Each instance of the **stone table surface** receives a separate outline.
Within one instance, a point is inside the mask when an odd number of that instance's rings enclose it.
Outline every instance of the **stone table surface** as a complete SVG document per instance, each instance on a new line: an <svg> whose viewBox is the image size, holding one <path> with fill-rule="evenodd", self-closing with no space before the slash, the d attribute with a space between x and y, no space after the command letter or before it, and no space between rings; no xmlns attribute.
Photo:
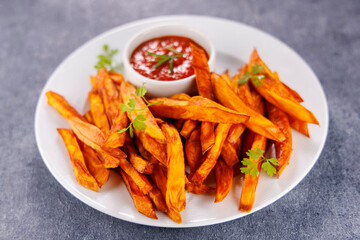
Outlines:
<svg viewBox="0 0 360 240"><path fill-rule="evenodd" d="M353 239L360 239L360 155L359 151L360 135L360 80L356 70L360 65L360 0L327 0L284 1L278 0L234 1L178 1L152 0L146 1L82 0L78 1L66 0L58 1L52 0L0 0L0 7L0 171L0 239L197 239ZM306 60L319 78L327 96L330 117L329 130L326 145L316 165L298 186L275 203L258 212L237 220L211 226L187 229L169 229L144 226L122 221L104 214L86 205L67 192L54 178L45 166L38 151L34 135L34 114L36 103L42 88L58 64L75 49L88 40L109 29L135 20L156 16L174 14L190 14L214 16L239 21L263 30L285 42Z"/></svg>

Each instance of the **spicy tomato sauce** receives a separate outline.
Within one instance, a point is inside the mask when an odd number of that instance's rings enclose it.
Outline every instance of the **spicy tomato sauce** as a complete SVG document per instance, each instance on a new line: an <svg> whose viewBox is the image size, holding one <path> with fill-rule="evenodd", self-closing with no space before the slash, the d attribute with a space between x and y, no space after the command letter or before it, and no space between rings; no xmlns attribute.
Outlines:
<svg viewBox="0 0 360 240"><path fill-rule="evenodd" d="M163 81L170 81L182 79L195 74L191 65L192 58L190 42L201 48L198 44L189 38L177 36L165 36L163 37L155 38L144 42L135 49L131 55L130 59L130 63L134 70L135 70L142 75L151 79ZM158 57L149 55L150 52L159 55L163 55L174 56L178 54L166 48L172 48L181 53L181 56L174 59L172 68L173 72L171 73L171 69L170 61L164 62L162 65L155 67L159 60Z"/></svg>

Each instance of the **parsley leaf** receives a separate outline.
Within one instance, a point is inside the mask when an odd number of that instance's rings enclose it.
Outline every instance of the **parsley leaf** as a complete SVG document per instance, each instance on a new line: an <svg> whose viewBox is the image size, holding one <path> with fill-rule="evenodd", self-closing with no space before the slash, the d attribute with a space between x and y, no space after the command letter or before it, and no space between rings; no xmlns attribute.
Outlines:
<svg viewBox="0 0 360 240"><path fill-rule="evenodd" d="M273 176L276 172L276 168L273 166L277 166L279 165L277 159L273 158L267 158L263 156L264 151L259 148L254 149L256 150L249 149L246 153L251 159L247 158L245 158L240 162L242 163L244 167L241 167L240 170L242 173L249 174L254 178L258 176L259 176L259 171L257 167L257 164L261 164L261 166L264 170L269 176Z"/></svg>
<svg viewBox="0 0 360 240"><path fill-rule="evenodd" d="M257 64L255 64L251 69L251 73L247 71L247 72L240 77L239 77L238 81L238 85L243 85L247 83L251 78L256 87L259 87L261 84L261 80L265 78L265 75L259 74L264 70L265 66L260 66Z"/></svg>
<svg viewBox="0 0 360 240"><path fill-rule="evenodd" d="M143 83L141 87L137 87L135 94L140 97L144 97L147 91L145 87L144 86L145 83Z"/></svg>
<svg viewBox="0 0 360 240"><path fill-rule="evenodd" d="M114 66L113 60L114 54L115 56L118 52L118 50L116 49L110 49L108 45L104 44L102 48L103 52L103 53L97 56L98 60L97 64L95 66L96 69L99 70L105 67L108 71L113 72L116 70L117 71L121 71L122 68L122 64L115 64Z"/></svg>

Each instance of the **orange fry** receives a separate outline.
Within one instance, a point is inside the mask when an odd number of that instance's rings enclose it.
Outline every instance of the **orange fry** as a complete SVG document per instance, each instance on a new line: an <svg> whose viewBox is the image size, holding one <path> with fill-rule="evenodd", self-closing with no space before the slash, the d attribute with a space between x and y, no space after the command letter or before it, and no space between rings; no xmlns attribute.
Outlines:
<svg viewBox="0 0 360 240"><path fill-rule="evenodd" d="M123 170L119 169L119 171L126 186L134 202L134 204L137 210L141 213L148 217L152 218L157 219L157 217L155 213L155 210L149 197L142 193L138 187L135 183Z"/></svg>
<svg viewBox="0 0 360 240"><path fill-rule="evenodd" d="M269 120L253 110L246 105L237 95L226 83L223 79L216 74L212 72L212 82L215 95L219 102L225 106L235 110L242 113L248 114L250 117L248 121L243 124L253 131L262 135L270 139L277 141L284 141L285 137L278 127Z"/></svg>
<svg viewBox="0 0 360 240"><path fill-rule="evenodd" d="M102 132L107 136L109 133L109 124L105 111L103 103L100 96L97 92L93 91L90 91L88 95L89 102L91 114L92 114L93 118L94 125L101 129Z"/></svg>
<svg viewBox="0 0 360 240"><path fill-rule="evenodd" d="M114 84L105 68L98 70L98 72L96 84L96 88L103 102L105 109L106 114L108 118L110 125L112 124L119 110L119 94L116 85Z"/></svg>
<svg viewBox="0 0 360 240"><path fill-rule="evenodd" d="M167 151L168 159L167 168L168 166L167 175L167 184L166 189L167 189L165 198L167 205L179 212L185 209L186 204L185 199L185 162L182 142L179 134L177 130L172 125L162 122L160 125L161 129L166 137L167 141Z"/></svg>
<svg viewBox="0 0 360 240"><path fill-rule="evenodd" d="M210 192L214 190L214 188L212 187L206 186L208 185L202 184L198 185L192 182L190 182L186 177L185 181L185 185L186 191L195 194L205 194Z"/></svg>
<svg viewBox="0 0 360 240"><path fill-rule="evenodd" d="M254 64L259 64L265 67L265 71L266 73L265 77L261 80L261 84L257 86L254 82L254 79L252 78L251 82L255 89L269 102L294 118L299 120L319 125L319 123L313 113L304 107L300 104L298 102L292 94L288 92L287 88L282 84L278 78L277 74L272 73L261 60L257 53L256 48L250 57L249 69L251 69Z"/></svg>
<svg viewBox="0 0 360 240"><path fill-rule="evenodd" d="M232 144L235 144L241 136L245 130L245 128L246 128L244 124L234 124L230 129L229 133L227 137L227 141Z"/></svg>
<svg viewBox="0 0 360 240"><path fill-rule="evenodd" d="M167 211L167 207L163 196L160 190L155 186L154 185L151 191L150 191L148 195L151 200L153 203L156 209L156 210L165 212Z"/></svg>
<svg viewBox="0 0 360 240"><path fill-rule="evenodd" d="M131 163L138 172L147 174L151 174L153 170L153 165L149 162L145 160L139 156L132 139L129 137L126 141L124 147L125 152L128 156Z"/></svg>
<svg viewBox="0 0 360 240"><path fill-rule="evenodd" d="M212 148L215 143L215 132L214 134L215 123L211 122L202 122L201 125L201 136L200 136L202 152L204 154L210 149Z"/></svg>
<svg viewBox="0 0 360 240"><path fill-rule="evenodd" d="M74 173L77 180L81 185L89 189L97 192L99 191L97 182L96 181L94 177L92 176L87 168L84 157L79 146L76 138L72 130L70 129L57 129L59 133L63 139L64 142L70 157L72 164Z"/></svg>
<svg viewBox="0 0 360 240"><path fill-rule="evenodd" d="M223 159L228 166L234 166L237 162L238 164L239 160L236 149L227 139L224 142L223 147L221 151L221 155Z"/></svg>
<svg viewBox="0 0 360 240"><path fill-rule="evenodd" d="M120 85L121 85L122 82L124 82L124 79L122 74L121 73L113 72L109 72L109 75L112 81L117 84Z"/></svg>
<svg viewBox="0 0 360 240"><path fill-rule="evenodd" d="M285 167L288 165L292 150L292 137L290 125L287 115L276 107L268 103L267 104L268 114L271 121L275 123L280 129L284 134L286 136L286 140L280 143L275 141L275 145L276 157L278 161L279 166L276 166L277 170L277 175L280 176Z"/></svg>
<svg viewBox="0 0 360 240"><path fill-rule="evenodd" d="M228 194L230 192L232 184L233 178L233 167L226 164L220 156L214 168L215 169L216 183L216 192L215 203L221 202Z"/></svg>
<svg viewBox="0 0 360 240"><path fill-rule="evenodd" d="M87 121L88 122L91 124L93 124L93 119L92 115L90 111L87 111L83 116Z"/></svg>
<svg viewBox="0 0 360 240"><path fill-rule="evenodd" d="M250 212L253 206L255 199L255 193L258 182L259 176L258 176L254 178L248 173L249 174L245 174L244 180L242 188L242 191L240 199L239 210L242 211L246 212ZM266 146L267 140L264 136L257 134L255 134L251 148L252 150L256 150L258 148L261 150L265 151L266 150ZM261 165L260 161L257 165L257 166L259 173L261 169ZM256 162L260 160L258 159L253 159L249 158L254 162Z"/></svg>
<svg viewBox="0 0 360 240"><path fill-rule="evenodd" d="M48 99L48 104L55 108L65 119L67 119L71 117L76 117L84 121L86 121L86 119L80 114L68 103L64 97L52 91L48 91L46 94L46 95Z"/></svg>
<svg viewBox="0 0 360 240"><path fill-rule="evenodd" d="M308 122L301 121L297 119L295 119L289 115L288 114L289 123L290 121L290 126L296 130L297 131L308 137L310 137L308 128L307 123Z"/></svg>
<svg viewBox="0 0 360 240"><path fill-rule="evenodd" d="M136 109L145 109L142 111L133 111L131 115L127 114L129 119L132 121L140 114L144 115L146 119L144 122L146 126L145 130L134 129L135 134L140 140L145 149L148 151L165 166L167 161L166 152L166 139L164 135L158 125L153 115L147 107L143 99L137 96L135 93L136 90L134 86L127 82L123 82L121 85L121 94L122 100L126 105L131 97L136 100Z"/></svg>
<svg viewBox="0 0 360 240"><path fill-rule="evenodd" d="M195 96L188 101L175 100L167 98L158 98L149 100L150 103L157 102L161 101L163 103L150 106L150 110L155 116L162 117L172 118L177 119L189 119L193 120L220 123L229 123L231 124L242 123L249 118L246 114L240 113L225 107L215 102L205 98L199 96Z"/></svg>
<svg viewBox="0 0 360 240"><path fill-rule="evenodd" d="M223 146L223 144L230 129L231 125L232 124L219 124L216 129L215 131L216 141L214 145L203 157L202 163L193 176L192 175L191 181L192 181L197 184L201 184L206 178L215 165L219 156L220 156L221 150Z"/></svg>
<svg viewBox="0 0 360 240"><path fill-rule="evenodd" d="M202 153L201 149L200 134L200 128L196 128L191 134L189 138L186 139L185 144L185 151L187 162L189 166L190 170L190 174L189 177L191 178L192 176L200 165L201 163Z"/></svg>

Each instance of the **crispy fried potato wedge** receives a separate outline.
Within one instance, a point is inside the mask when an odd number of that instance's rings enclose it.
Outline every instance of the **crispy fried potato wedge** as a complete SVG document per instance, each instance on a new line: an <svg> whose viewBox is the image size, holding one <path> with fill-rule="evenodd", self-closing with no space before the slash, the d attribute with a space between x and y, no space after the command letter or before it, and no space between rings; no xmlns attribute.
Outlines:
<svg viewBox="0 0 360 240"><path fill-rule="evenodd" d="M149 152L165 166L167 161L166 150L166 139L164 135L158 125L153 115L147 107L146 109L146 105L142 98L139 97L135 94L136 88L126 81L121 84L121 94L122 100L126 105L132 97L136 102L136 109L145 109L142 111L133 111L131 115L127 114L129 119L132 121L140 114L144 115L146 119L144 122L146 126L145 130L134 129L135 134L140 140L145 149Z"/></svg>
<svg viewBox="0 0 360 240"><path fill-rule="evenodd" d="M250 80L255 89L269 102L294 118L303 121L319 125L319 123L313 113L301 105L296 99L280 81L278 78L277 74L272 73L268 68L262 61L257 53L256 48L250 57L250 62L248 68L250 69L256 64L264 66L264 70L266 73L265 77L261 80L261 84L257 86L254 82L254 78Z"/></svg>
<svg viewBox="0 0 360 240"><path fill-rule="evenodd" d="M242 211L246 212L250 212L253 206L255 199L255 193L258 182L259 176L258 176L254 178L250 174L245 174L244 180L243 182L242 191L240 199L239 210ZM266 150L266 146L267 140L264 136L258 134L254 134L254 137L251 149L255 150L258 148L265 151ZM260 161L257 165L257 167L260 173L261 168L261 164ZM260 159L252 159L250 158L252 161L256 162Z"/></svg>
<svg viewBox="0 0 360 240"><path fill-rule="evenodd" d="M135 143L140 154L142 158L143 158L148 161L152 164L161 164L151 153L146 150L139 139L140 138L135 138Z"/></svg>
<svg viewBox="0 0 360 240"><path fill-rule="evenodd" d="M152 111L155 116L162 117L172 118L177 119L189 119L193 120L220 123L232 123L230 124L242 123L248 119L249 117L245 114L234 111L208 99L199 96L195 96L188 101L175 100L167 98L159 98L153 99L149 101L150 103L157 102L161 101L163 103L159 104L150 106L150 110Z"/></svg>
<svg viewBox="0 0 360 240"><path fill-rule="evenodd" d="M87 168L84 157L82 153L76 138L72 130L70 129L57 129L62 138L64 142L70 157L72 164L74 173L77 180L81 185L91 190L98 192L99 190L98 185L94 177L92 176Z"/></svg>
<svg viewBox="0 0 360 240"><path fill-rule="evenodd" d="M292 94L292 96L300 103L305 101L301 98L301 97L299 93L298 93L294 90L284 83L281 84L288 90L288 92ZM275 73L276 75L278 74L276 73ZM278 77L277 77L278 79L280 78Z"/></svg>
<svg viewBox="0 0 360 240"><path fill-rule="evenodd" d="M241 136L245 130L245 128L246 128L244 124L234 124L230 129L229 133L227 137L227 141L231 144L235 144Z"/></svg>
<svg viewBox="0 0 360 240"><path fill-rule="evenodd" d="M198 90L200 96L213 100L211 85L210 74L207 57L205 52L200 48L193 44L191 44L192 54L193 55L192 62L192 66L194 70L196 82ZM215 136L214 132L215 124L208 122L201 122L201 135L200 139L201 139L202 152L204 153L210 149L214 145L215 141Z"/></svg>
<svg viewBox="0 0 360 240"><path fill-rule="evenodd" d="M116 85L114 84L105 68L98 70L96 85L96 88L103 102L105 109L106 114L108 118L110 124L111 126L119 110L119 100L120 100L118 91Z"/></svg>
<svg viewBox="0 0 360 240"><path fill-rule="evenodd" d="M164 198L166 197L167 187L167 179L162 168L158 165L154 165L154 170L152 175L151 176L152 179L161 192ZM179 212L174 209L170 206L167 206L166 214L175 222L179 224L182 222L181 216Z"/></svg>
<svg viewBox="0 0 360 240"><path fill-rule="evenodd" d="M229 70L227 69L224 73L220 75L226 82L229 86L232 86L233 82L232 84L232 80L229 75Z"/></svg>
<svg viewBox="0 0 360 240"><path fill-rule="evenodd" d="M218 74L212 73L212 78L211 78L213 86L213 90L216 97L220 103L227 107L235 110L249 115L250 117L248 121L243 124L253 131L262 135L267 138L275 140L280 142L285 140L285 137L278 127L269 120L246 105L237 95L226 83Z"/></svg>
<svg viewBox="0 0 360 240"><path fill-rule="evenodd" d="M179 134L175 127L162 121L160 124L161 129L166 137L167 141L167 154L168 158L167 169L167 177L166 194L165 198L167 205L179 212L185 209L186 204L185 197L185 162L182 142Z"/></svg>
<svg viewBox="0 0 360 240"><path fill-rule="evenodd" d="M195 194L204 194L209 193L215 190L213 187L210 187L205 184L202 184L198 185L194 183L189 181L187 177L185 179L185 185L186 191Z"/></svg>
<svg viewBox="0 0 360 240"><path fill-rule="evenodd" d="M90 91L88 95L88 97L90 108L91 113L93 117L93 119L94 125L98 127L104 134L106 137L109 133L110 129L108 119L106 115L104 106L101 98L99 94L95 91Z"/></svg>
<svg viewBox="0 0 360 240"><path fill-rule="evenodd" d="M87 121L88 123L93 124L93 119L92 115L90 111L87 111L83 116Z"/></svg>
<svg viewBox="0 0 360 240"><path fill-rule="evenodd" d="M119 110L116 117L112 124L110 132L105 141L103 144L104 147L113 148L115 148L123 146L125 141L126 136L126 132L123 132L119 133L118 131L122 129L127 127L129 123L129 121L126 113Z"/></svg>
<svg viewBox="0 0 360 240"><path fill-rule="evenodd" d="M127 155L128 156L131 163L138 172L146 174L152 174L153 169L153 165L149 162L145 160L141 157L139 156L132 139L129 136L126 141L124 146L124 150Z"/></svg>
<svg viewBox="0 0 360 240"><path fill-rule="evenodd" d="M96 90L96 85L97 77L95 76L90 76L90 80L93 87L93 90L97 91Z"/></svg>
<svg viewBox="0 0 360 240"><path fill-rule="evenodd" d="M187 100L191 99L191 96L187 95L189 94L182 93L178 93L173 95L169 98L171 99L180 100Z"/></svg>
<svg viewBox="0 0 360 240"><path fill-rule="evenodd" d="M224 142L221 152L221 155L225 163L229 166L233 166L240 161L238 157L236 148L226 139Z"/></svg>
<svg viewBox="0 0 360 240"><path fill-rule="evenodd" d="M288 115L289 123L290 121L290 126L297 131L301 133L307 137L310 137L308 127L307 122L301 121L292 117Z"/></svg>
<svg viewBox="0 0 360 240"><path fill-rule="evenodd" d="M186 139L185 144L185 151L187 162L189 166L190 170L190 174L189 177L191 178L192 176L200 165L201 164L202 154L200 136L200 128L196 128L191 134L189 138Z"/></svg>
<svg viewBox="0 0 360 240"><path fill-rule="evenodd" d="M269 119L277 125L284 134L286 136L286 140L280 143L275 141L275 145L276 157L278 161L277 172L278 177L280 176L282 172L288 164L289 162L292 150L292 137L290 125L287 115L279 109L269 103L267 103L267 107L269 118Z"/></svg>
<svg viewBox="0 0 360 240"><path fill-rule="evenodd" d="M193 176L192 175L191 181L199 185L200 184L206 179L210 172L214 167L220 155L223 144L227 136L231 126L231 124L218 124L218 125L215 131L216 141L214 145L203 157L202 163Z"/></svg>
<svg viewBox="0 0 360 240"><path fill-rule="evenodd" d="M210 99L213 99L212 94L210 77L210 73L209 69L207 56L203 50L195 45L190 43L192 51L192 66L194 70L196 78L196 82L198 90L200 96Z"/></svg>
<svg viewBox="0 0 360 240"><path fill-rule="evenodd" d="M86 119L80 114L68 103L64 97L52 91L48 91L46 94L46 95L48 99L48 104L55 108L65 119L67 119L71 117L76 117L84 121L86 121Z"/></svg>
<svg viewBox="0 0 360 240"><path fill-rule="evenodd" d="M148 217L152 218L157 219L156 213L151 201L148 196L143 193L134 182L123 170L119 169L120 174L134 202L134 204L137 210L141 213Z"/></svg>
<svg viewBox="0 0 360 240"><path fill-rule="evenodd" d="M220 156L214 168L215 172L216 182L216 188L215 203L221 202L228 194L230 191L232 186L233 176L233 167L226 164Z"/></svg>
<svg viewBox="0 0 360 240"><path fill-rule="evenodd" d="M122 74L117 72L109 72L109 75L112 81L117 84L120 85L121 85L122 82L124 82L124 78Z"/></svg>
<svg viewBox="0 0 360 240"><path fill-rule="evenodd" d="M95 152L95 151L85 144L79 140L79 144L85 159L85 162L88 169L92 176L94 177L100 188L107 182L110 173L108 169L104 167L102 163L98 158Z"/></svg>
<svg viewBox="0 0 360 240"><path fill-rule="evenodd" d="M189 120L185 120L185 121L181 129L180 134L182 136L186 139L188 138L193 131L198 125L198 122L197 121Z"/></svg>
<svg viewBox="0 0 360 240"><path fill-rule="evenodd" d="M156 209L156 210L165 212L167 211L167 207L163 196L160 190L155 186L154 185L151 191L150 191L148 195L151 200L153 203Z"/></svg>

